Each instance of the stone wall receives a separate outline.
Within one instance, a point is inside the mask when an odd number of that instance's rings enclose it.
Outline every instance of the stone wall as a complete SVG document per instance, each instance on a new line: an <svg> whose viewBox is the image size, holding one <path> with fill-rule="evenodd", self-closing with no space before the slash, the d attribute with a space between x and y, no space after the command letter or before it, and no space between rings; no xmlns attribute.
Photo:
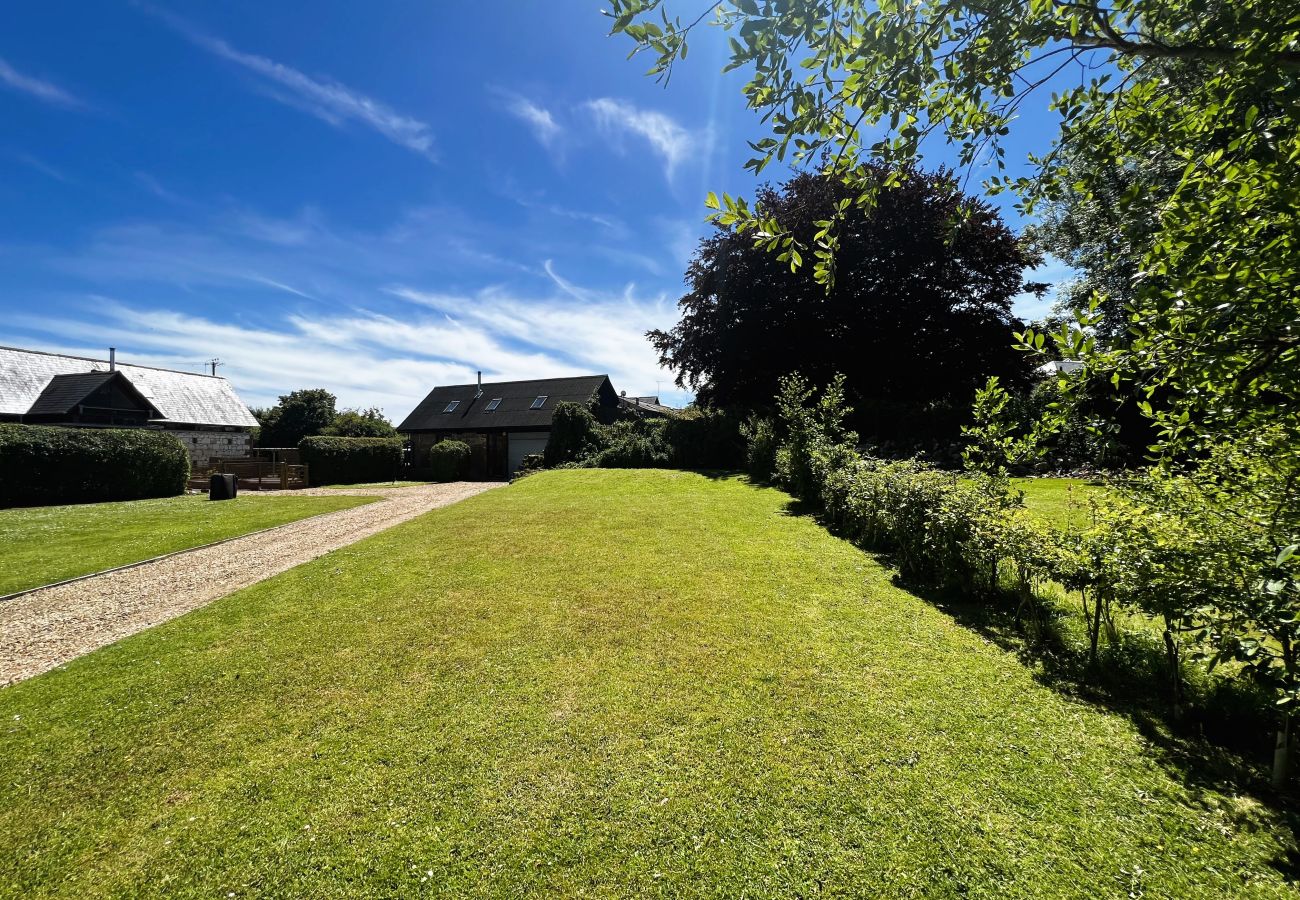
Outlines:
<svg viewBox="0 0 1300 900"><path fill-rule="evenodd" d="M176 436L190 453L191 463L195 468L206 466L212 457L233 458L246 458L250 455L251 435L248 430L204 430L166 429L172 434Z"/></svg>

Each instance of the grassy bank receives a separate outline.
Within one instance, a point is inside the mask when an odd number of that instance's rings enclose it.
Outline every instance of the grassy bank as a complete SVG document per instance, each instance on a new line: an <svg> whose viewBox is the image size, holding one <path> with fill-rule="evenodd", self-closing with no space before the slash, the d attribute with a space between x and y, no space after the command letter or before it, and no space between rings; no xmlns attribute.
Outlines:
<svg viewBox="0 0 1300 900"><path fill-rule="evenodd" d="M788 510L786 495L733 480L667 471L580 470L545 473L416 519L0 693L0 890L10 896L531 896L1227 897L1294 896L1281 870L1295 847L1280 818L1255 801L1184 780L1175 760L1163 760L1129 720L1054 692L1014 658L897 586L875 560Z"/></svg>

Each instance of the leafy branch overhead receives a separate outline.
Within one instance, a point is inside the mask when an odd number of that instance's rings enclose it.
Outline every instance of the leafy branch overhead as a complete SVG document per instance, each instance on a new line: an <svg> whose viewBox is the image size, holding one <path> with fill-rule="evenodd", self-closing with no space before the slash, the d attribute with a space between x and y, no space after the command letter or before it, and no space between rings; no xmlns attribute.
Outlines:
<svg viewBox="0 0 1300 900"><path fill-rule="evenodd" d="M757 174L775 160L817 167L855 190L849 205L870 206L880 185L866 165L872 159L901 174L917 165L929 141L952 145L966 171L991 165L988 192L1015 191L1024 213L1068 195L1083 201L1105 197L1119 219L1143 218L1134 284L1115 323L1114 305L1101 296L1045 342L1088 364L1087 380L1108 379L1121 391L1140 394L1160 431L1159 451L1170 460L1206 444L1266 432L1293 446L1300 442L1300 138L1295 121L1300 98L1300 10L1277 0L1207 3L1202 0L1030 0L994 4L975 0L730 0L678 16L667 0L614 0L611 28L634 39L634 52L653 56L651 74L666 80L685 55L694 30L708 23L726 31L732 51L727 69L747 72L743 92L768 129L746 166ZM796 267L811 258L818 280L834 281L841 208L806 242L742 199L710 197L718 223L749 235ZM1022 112L1046 105L1060 119L1057 139L1030 157L1030 175L1009 177L1004 143ZM1151 165L1157 159L1165 186L1153 201L1136 178L1117 191L1115 174ZM1100 344L1095 336L1106 309L1123 339ZM1021 336L1025 350L1046 350L1042 336L1030 330Z"/></svg>

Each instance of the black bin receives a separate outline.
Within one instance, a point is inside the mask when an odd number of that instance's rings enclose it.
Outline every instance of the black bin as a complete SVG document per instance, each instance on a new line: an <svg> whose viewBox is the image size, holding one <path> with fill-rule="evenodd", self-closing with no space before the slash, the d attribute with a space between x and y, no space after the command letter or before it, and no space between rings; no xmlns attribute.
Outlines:
<svg viewBox="0 0 1300 900"><path fill-rule="evenodd" d="M210 479L209 500L228 500L236 498L238 489L237 480L235 474L213 474Z"/></svg>

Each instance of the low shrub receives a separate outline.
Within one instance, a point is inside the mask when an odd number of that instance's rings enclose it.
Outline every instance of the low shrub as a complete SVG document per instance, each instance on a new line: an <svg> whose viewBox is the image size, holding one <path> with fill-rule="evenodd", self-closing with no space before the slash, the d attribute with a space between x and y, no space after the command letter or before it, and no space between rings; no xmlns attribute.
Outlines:
<svg viewBox="0 0 1300 900"><path fill-rule="evenodd" d="M27 506L127 500L180 495L184 492L190 473L189 453L172 433L143 429L83 429L46 426L0 425L0 506Z"/></svg>
<svg viewBox="0 0 1300 900"><path fill-rule="evenodd" d="M528 474L545 468L545 461L544 454L535 453L524 455L521 461L518 474Z"/></svg>
<svg viewBox="0 0 1300 900"><path fill-rule="evenodd" d="M433 446L429 453L429 462L432 475L432 480L442 482L463 481L469 476L471 449L466 443L455 440L443 440Z"/></svg>
<svg viewBox="0 0 1300 900"><path fill-rule="evenodd" d="M314 436L302 439L298 445L302 462L309 466L309 478L313 484L359 483L391 480L397 477L402 462L403 442L401 438L377 438Z"/></svg>

